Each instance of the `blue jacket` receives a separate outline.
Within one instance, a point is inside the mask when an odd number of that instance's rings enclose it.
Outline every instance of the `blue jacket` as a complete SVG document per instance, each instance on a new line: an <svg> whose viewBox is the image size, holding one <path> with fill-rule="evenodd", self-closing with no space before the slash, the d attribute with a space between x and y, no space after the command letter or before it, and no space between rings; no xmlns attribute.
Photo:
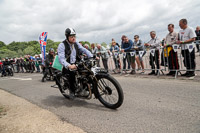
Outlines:
<svg viewBox="0 0 200 133"><path fill-rule="evenodd" d="M133 41L129 39L129 42L128 43L122 42L121 45L121 49L124 49L125 52L130 52L135 51L131 49L133 46Z"/></svg>
<svg viewBox="0 0 200 133"><path fill-rule="evenodd" d="M110 51L112 52L116 51L117 52L119 52L119 48L116 44L114 47L114 51L113 51L113 46L110 47Z"/></svg>

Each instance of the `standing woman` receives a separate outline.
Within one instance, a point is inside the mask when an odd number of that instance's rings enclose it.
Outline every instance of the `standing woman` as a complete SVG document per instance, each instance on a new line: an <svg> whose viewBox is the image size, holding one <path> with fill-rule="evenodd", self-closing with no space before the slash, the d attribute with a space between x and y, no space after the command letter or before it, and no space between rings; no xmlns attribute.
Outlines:
<svg viewBox="0 0 200 133"><path fill-rule="evenodd" d="M110 48L110 52L112 53L114 62L115 64L115 69L118 70L118 74L120 71L120 64L119 51L119 47L117 46L115 41L112 41L112 44ZM114 72L115 72L115 71L114 70Z"/></svg>

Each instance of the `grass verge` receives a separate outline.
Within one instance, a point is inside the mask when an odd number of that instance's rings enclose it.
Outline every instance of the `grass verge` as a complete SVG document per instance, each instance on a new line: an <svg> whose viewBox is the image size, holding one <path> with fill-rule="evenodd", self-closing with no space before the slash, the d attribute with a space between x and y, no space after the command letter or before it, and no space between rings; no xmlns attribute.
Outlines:
<svg viewBox="0 0 200 133"><path fill-rule="evenodd" d="M6 115L6 109L2 106L0 104L0 118L4 115Z"/></svg>

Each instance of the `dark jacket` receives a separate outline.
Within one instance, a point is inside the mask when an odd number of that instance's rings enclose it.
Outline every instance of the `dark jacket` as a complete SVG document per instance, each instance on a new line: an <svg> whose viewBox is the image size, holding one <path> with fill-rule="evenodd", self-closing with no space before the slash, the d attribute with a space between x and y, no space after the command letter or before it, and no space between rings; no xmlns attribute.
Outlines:
<svg viewBox="0 0 200 133"><path fill-rule="evenodd" d="M196 30L195 32L197 36L196 39L196 40L200 40L200 30L198 31Z"/></svg>
<svg viewBox="0 0 200 133"><path fill-rule="evenodd" d="M9 61L4 61L3 64L5 66L11 65L11 62Z"/></svg>
<svg viewBox="0 0 200 133"><path fill-rule="evenodd" d="M52 64L54 60L54 56L50 54L49 53L46 57L45 64L47 68L48 66L49 68L50 64Z"/></svg>

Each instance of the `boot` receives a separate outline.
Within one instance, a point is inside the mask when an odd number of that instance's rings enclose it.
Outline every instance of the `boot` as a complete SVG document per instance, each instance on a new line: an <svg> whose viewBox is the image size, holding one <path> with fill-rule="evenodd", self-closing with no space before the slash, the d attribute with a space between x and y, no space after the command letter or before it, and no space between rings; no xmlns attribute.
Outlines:
<svg viewBox="0 0 200 133"><path fill-rule="evenodd" d="M154 75L155 73L155 71L152 71L152 72L147 75Z"/></svg>

